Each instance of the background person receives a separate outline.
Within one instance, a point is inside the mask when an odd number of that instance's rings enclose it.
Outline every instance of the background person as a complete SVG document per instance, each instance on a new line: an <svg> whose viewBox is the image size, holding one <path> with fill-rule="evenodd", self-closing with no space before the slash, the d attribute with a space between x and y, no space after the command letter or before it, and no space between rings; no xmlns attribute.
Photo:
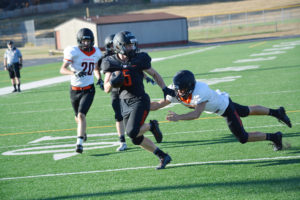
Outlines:
<svg viewBox="0 0 300 200"><path fill-rule="evenodd" d="M16 48L13 41L9 41L7 44L8 49L5 51L4 58L4 70L7 70L9 74L10 79L14 89L13 90L12 92L21 92L20 85L21 85L20 78L20 69L22 68L22 64L23 60L22 59L22 55L19 49Z"/></svg>

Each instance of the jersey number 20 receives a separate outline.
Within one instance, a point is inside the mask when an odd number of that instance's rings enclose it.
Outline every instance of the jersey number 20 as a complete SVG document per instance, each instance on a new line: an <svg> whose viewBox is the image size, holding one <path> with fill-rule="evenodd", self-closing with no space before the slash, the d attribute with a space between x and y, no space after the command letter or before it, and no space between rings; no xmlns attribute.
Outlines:
<svg viewBox="0 0 300 200"><path fill-rule="evenodd" d="M86 72L87 68L88 68L87 74L90 75L92 75L92 73L94 69L94 63L92 62L86 63L88 62L83 62L82 65L82 67L84 67L83 71Z"/></svg>

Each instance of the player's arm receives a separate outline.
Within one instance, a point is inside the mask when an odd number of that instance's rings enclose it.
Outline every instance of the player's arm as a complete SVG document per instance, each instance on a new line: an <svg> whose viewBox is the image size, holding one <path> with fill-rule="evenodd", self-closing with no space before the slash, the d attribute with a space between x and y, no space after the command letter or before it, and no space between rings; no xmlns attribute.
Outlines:
<svg viewBox="0 0 300 200"><path fill-rule="evenodd" d="M169 121L187 120L189 120L198 119L204 110L207 102L203 102L199 104L198 104L193 111L189 112L185 114L181 114L181 115L174 113L176 112L169 111L169 113L166 118Z"/></svg>
<svg viewBox="0 0 300 200"><path fill-rule="evenodd" d="M162 78L158 72L154 69L152 67L150 68L145 70L145 72L152 76L156 83L157 83L163 90L166 86Z"/></svg>
<svg viewBox="0 0 300 200"><path fill-rule="evenodd" d="M145 79L147 83L151 83L152 85L156 85L156 82L152 79L146 75L147 74L143 72L144 78Z"/></svg>
<svg viewBox="0 0 300 200"><path fill-rule="evenodd" d="M97 79L97 80L101 79L100 67L97 61L94 71L94 74Z"/></svg>
<svg viewBox="0 0 300 200"><path fill-rule="evenodd" d="M166 99L166 100L163 99L157 102L151 102L150 106L150 110L153 111L157 110L166 106L170 104L171 102Z"/></svg>
<svg viewBox="0 0 300 200"><path fill-rule="evenodd" d="M107 94L108 93L111 91L112 87L112 85L110 83L111 74L113 74L111 72L107 72L105 73L104 84L104 90Z"/></svg>
<svg viewBox="0 0 300 200"><path fill-rule="evenodd" d="M60 73L63 75L74 75L74 72L69 69L68 67L70 64L71 63L64 62L63 63L60 69Z"/></svg>
<svg viewBox="0 0 300 200"><path fill-rule="evenodd" d="M100 89L103 90L104 90L104 81L102 79L100 69L100 65L101 61L99 64L99 60L96 64L94 71L94 74L97 79L97 81L96 85L99 85Z"/></svg>
<svg viewBox="0 0 300 200"><path fill-rule="evenodd" d="M4 61L4 70L7 70L7 58L5 56Z"/></svg>
<svg viewBox="0 0 300 200"><path fill-rule="evenodd" d="M22 62L23 64L23 59L21 54L20 52L19 61L19 68L21 69L23 65Z"/></svg>

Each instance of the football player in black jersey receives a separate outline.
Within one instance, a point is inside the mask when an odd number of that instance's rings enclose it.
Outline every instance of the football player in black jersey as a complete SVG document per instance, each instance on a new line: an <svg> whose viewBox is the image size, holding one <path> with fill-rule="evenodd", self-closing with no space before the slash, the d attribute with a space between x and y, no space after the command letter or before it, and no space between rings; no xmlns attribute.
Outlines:
<svg viewBox="0 0 300 200"><path fill-rule="evenodd" d="M105 74L104 87L106 93L110 92L115 87L119 88L119 95L121 102L122 113L124 124L126 134L131 138L133 144L138 145L158 156L160 160L160 165L155 169L164 169L167 164L171 162L171 157L160 149L148 138L144 137L144 133L148 131L152 132L158 144L162 141L162 134L159 128L158 122L155 120L150 120L150 123L144 123L148 115L150 107L150 98L145 92L143 82L144 75L143 72L144 71L153 77L156 82L163 90L164 96L169 95L175 96L174 91L166 87L165 83L159 74L151 66L151 59L148 54L143 52L139 53L135 36L131 32L123 31L116 34L113 40L114 49L116 54L106 57L102 61L101 67Z"/></svg>
<svg viewBox="0 0 300 200"><path fill-rule="evenodd" d="M126 143L124 131L123 118L121 113L120 102L119 93L118 88L112 88L111 93L111 97L112 107L115 113L116 127L120 142L120 146L115 150L119 151L123 151L127 149L127 145ZM113 47L113 39L115 35L116 34L112 34L112 35L107 36L104 41L105 48L105 52L103 57L99 60L99 66L101 66L102 61L104 58L112 55L115 54Z"/></svg>
<svg viewBox="0 0 300 200"><path fill-rule="evenodd" d="M121 113L120 102L119 93L119 89L117 88L112 88L111 93L111 97L112 107L115 113L116 127L120 142L120 146L115 150L119 151L123 151L127 149L127 145L126 143L124 131L123 118ZM104 41L105 51L104 55L99 61L99 66L101 66L102 60L106 57L115 54L115 52L113 46L113 39L115 35L116 34L112 34L112 35L107 36ZM154 80L153 80L145 74L144 73L144 77L147 82L147 83L151 83L154 85L156 84Z"/></svg>

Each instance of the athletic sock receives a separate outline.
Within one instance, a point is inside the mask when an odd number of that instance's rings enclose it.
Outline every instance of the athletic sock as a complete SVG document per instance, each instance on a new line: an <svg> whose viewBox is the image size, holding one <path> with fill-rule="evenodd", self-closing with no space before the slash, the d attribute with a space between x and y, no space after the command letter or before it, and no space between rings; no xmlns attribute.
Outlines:
<svg viewBox="0 0 300 200"><path fill-rule="evenodd" d="M20 82L18 85L18 89L20 90Z"/></svg>
<svg viewBox="0 0 300 200"><path fill-rule="evenodd" d="M14 89L16 90L17 88L16 89L16 84L13 84Z"/></svg>
<svg viewBox="0 0 300 200"><path fill-rule="evenodd" d="M81 136L77 138L77 145L82 145L83 143L83 137Z"/></svg>
<svg viewBox="0 0 300 200"><path fill-rule="evenodd" d="M122 134L119 138L121 143L125 143L126 141L125 140L125 136L123 135Z"/></svg>
<svg viewBox="0 0 300 200"><path fill-rule="evenodd" d="M274 117L279 118L279 110L277 109L269 109L270 111L269 110L269 115Z"/></svg>
<svg viewBox="0 0 300 200"><path fill-rule="evenodd" d="M275 141L277 137L276 136L276 135L271 133L267 133L266 136L266 140L273 141Z"/></svg>
<svg viewBox="0 0 300 200"><path fill-rule="evenodd" d="M157 147L153 153L160 158L162 158L166 156L166 153L165 153Z"/></svg>

